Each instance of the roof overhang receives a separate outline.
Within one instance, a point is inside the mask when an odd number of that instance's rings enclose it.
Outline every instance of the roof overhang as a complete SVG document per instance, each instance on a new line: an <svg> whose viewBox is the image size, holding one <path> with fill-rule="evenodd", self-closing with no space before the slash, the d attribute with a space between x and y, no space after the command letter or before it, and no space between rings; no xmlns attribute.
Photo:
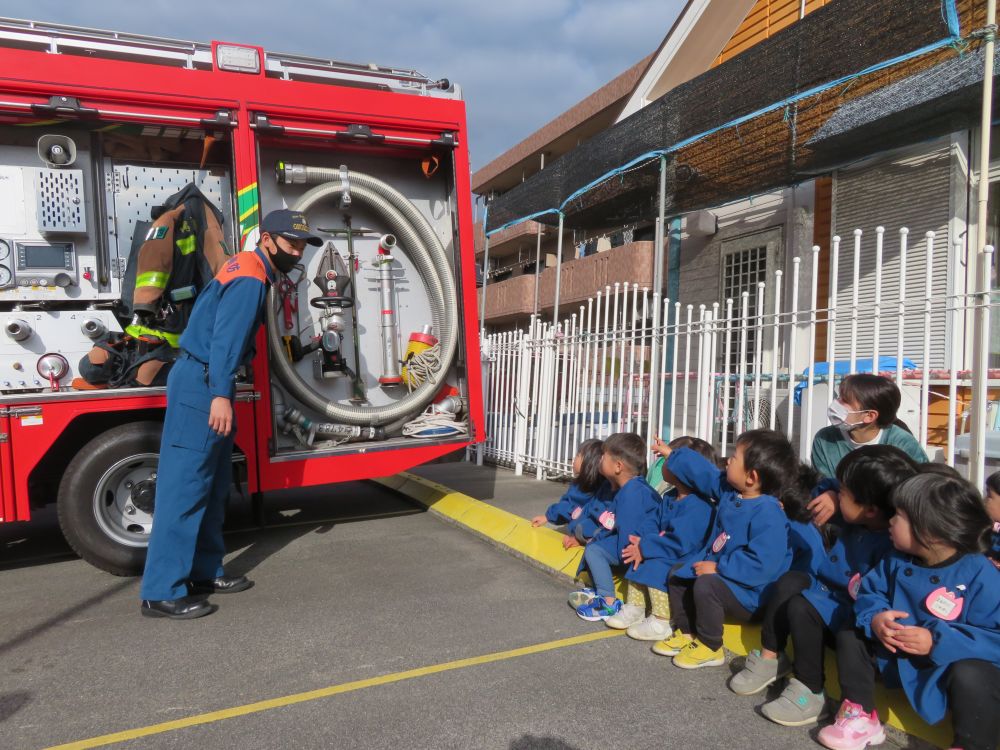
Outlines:
<svg viewBox="0 0 1000 750"><path fill-rule="evenodd" d="M623 120L676 87L707 71L753 7L755 0L689 0L664 39L630 95L617 119Z"/></svg>

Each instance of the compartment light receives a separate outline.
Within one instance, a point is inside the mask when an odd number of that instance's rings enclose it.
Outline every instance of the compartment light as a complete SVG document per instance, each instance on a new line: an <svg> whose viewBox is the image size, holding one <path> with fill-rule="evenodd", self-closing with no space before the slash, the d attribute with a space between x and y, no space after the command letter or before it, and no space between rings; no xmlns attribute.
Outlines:
<svg viewBox="0 0 1000 750"><path fill-rule="evenodd" d="M255 73L260 73L260 60L257 48L232 45L219 44L216 49L216 59L217 67L223 70L238 72Z"/></svg>

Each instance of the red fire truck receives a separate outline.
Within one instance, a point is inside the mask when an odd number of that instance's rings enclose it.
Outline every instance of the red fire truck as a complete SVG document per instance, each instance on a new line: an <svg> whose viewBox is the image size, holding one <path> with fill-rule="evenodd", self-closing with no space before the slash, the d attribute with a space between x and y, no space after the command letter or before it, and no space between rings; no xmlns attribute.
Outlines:
<svg viewBox="0 0 1000 750"><path fill-rule="evenodd" d="M307 251L303 264L271 288L266 324L257 335L255 360L237 387L234 475L258 503L267 491L390 475L465 447L483 436L469 168L464 105L458 85L409 70L268 52L259 47L219 42L207 44L0 18L0 344L0 522L27 521L35 508L55 501L63 534L82 558L114 575L140 572L154 515L157 459L166 389L126 376L95 384L83 367L94 353L156 348L173 351L178 331L157 330L157 316L193 304L198 285L175 283L171 264L142 268L144 242L163 237L156 219L178 192L196 190L217 217L218 244L229 254L254 248L260 215L277 207L300 209L327 244ZM161 292L160 307L143 317L128 303L143 284ZM199 218L181 212L173 245L179 259L195 249L180 238Z"/></svg>

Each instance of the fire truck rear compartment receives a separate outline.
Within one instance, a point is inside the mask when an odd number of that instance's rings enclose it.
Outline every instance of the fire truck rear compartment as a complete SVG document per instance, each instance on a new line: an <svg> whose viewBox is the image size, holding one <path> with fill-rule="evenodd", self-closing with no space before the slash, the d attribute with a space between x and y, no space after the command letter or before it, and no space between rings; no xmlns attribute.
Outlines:
<svg viewBox="0 0 1000 750"><path fill-rule="evenodd" d="M454 169L448 152L438 152L432 175L421 167L420 152L297 140L266 139L258 149L259 211L296 206L315 185L276 179L281 166L292 164L369 177L401 194L433 232L441 258L432 276L405 239L394 245L395 233L408 234L361 199L360 188L351 185L311 204L306 211L310 226L327 244L308 248L302 264L272 292L271 340L282 342L271 354L271 383L253 385L271 404L271 456L280 459L466 440L468 399L455 291L442 301L442 280L449 289L458 287ZM104 332L119 333L128 322L119 306L134 236L145 229L151 209L192 181L223 212L225 241L232 250L253 248L260 212L240 217L236 206L231 144L226 133L156 125L52 122L0 127L0 327L0 394L28 396L66 389L79 374L78 364ZM284 381L274 376L277 357L285 358ZM443 363L433 342L452 343ZM338 306L330 306L330 290L345 293ZM353 271L352 281L334 280L337 272ZM444 304L452 306L449 317L434 312ZM304 389L315 397L298 398Z"/></svg>

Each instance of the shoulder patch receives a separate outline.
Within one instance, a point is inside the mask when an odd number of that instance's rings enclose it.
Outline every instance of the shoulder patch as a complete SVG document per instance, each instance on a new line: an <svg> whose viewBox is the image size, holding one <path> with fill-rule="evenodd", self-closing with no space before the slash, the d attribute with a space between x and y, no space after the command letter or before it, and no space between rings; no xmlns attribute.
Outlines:
<svg viewBox="0 0 1000 750"><path fill-rule="evenodd" d="M215 278L219 283L224 285L238 278L243 278L247 277L254 278L266 284L268 279L266 270L260 258L253 252L240 252L230 258L222 267Z"/></svg>

